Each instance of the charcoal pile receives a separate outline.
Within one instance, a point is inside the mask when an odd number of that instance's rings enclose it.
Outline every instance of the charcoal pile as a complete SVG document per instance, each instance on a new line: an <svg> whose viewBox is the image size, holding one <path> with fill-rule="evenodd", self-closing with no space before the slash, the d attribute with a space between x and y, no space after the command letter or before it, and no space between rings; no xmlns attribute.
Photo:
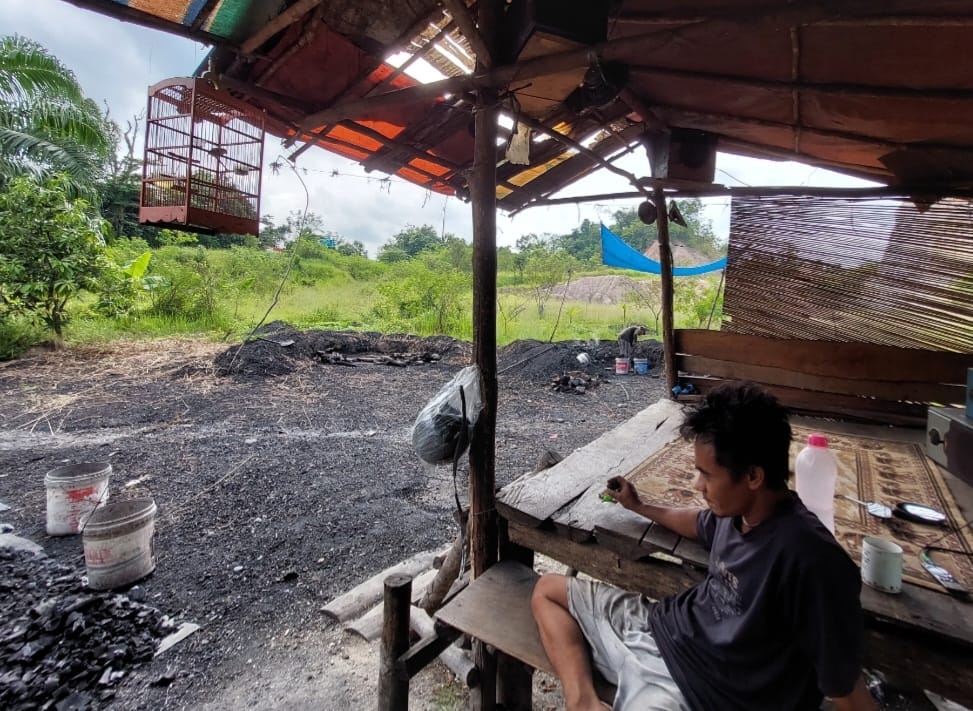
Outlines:
<svg viewBox="0 0 973 711"><path fill-rule="evenodd" d="M570 371L559 376L554 376L551 381L551 389L557 392L574 392L580 394L584 394L587 390L597 386L603 381L598 375L593 376L583 371Z"/></svg>
<svg viewBox="0 0 973 711"><path fill-rule="evenodd" d="M350 366L360 363L374 363L401 367L453 359L457 362L465 361L471 351L471 345L446 336L420 337L407 334L383 334L375 332L347 332L316 330L300 331L281 321L275 321L259 328L246 342L230 347L214 359L217 375L247 379L259 379L290 374L308 362Z"/></svg>
<svg viewBox="0 0 973 711"><path fill-rule="evenodd" d="M438 353L427 351L423 351L415 353L397 352L386 355L347 356L335 349L323 350L316 351L316 357L323 364L341 365L355 367L358 363L379 364L401 367L437 362L441 360L443 356Z"/></svg>
<svg viewBox="0 0 973 711"><path fill-rule="evenodd" d="M128 595L92 591L83 586L80 571L45 556L9 548L0 548L0 709L48 709L62 711L99 707L116 695L113 688L134 667L151 659L161 638L173 631L174 624L158 610L134 600L142 588L133 588Z"/></svg>

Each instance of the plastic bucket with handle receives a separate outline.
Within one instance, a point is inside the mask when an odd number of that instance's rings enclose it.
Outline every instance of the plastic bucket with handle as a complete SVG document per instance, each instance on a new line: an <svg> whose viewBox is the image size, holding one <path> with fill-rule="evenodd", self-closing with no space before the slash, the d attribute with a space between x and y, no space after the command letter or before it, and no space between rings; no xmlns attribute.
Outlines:
<svg viewBox="0 0 973 711"><path fill-rule="evenodd" d="M154 543L156 504L152 498L146 497L118 502L101 507L89 516L84 525L83 536L84 556L88 574L88 584L91 589L106 590L126 585L145 577L155 569Z"/></svg>
<svg viewBox="0 0 973 711"><path fill-rule="evenodd" d="M634 369L636 374L640 375L644 375L648 373L649 368L648 363L648 359L644 358L634 358Z"/></svg>
<svg viewBox="0 0 973 711"><path fill-rule="evenodd" d="M97 462L62 466L49 471L45 476L47 508L46 530L49 535L56 536L77 534L85 518L108 499L108 483L112 468L108 462Z"/></svg>

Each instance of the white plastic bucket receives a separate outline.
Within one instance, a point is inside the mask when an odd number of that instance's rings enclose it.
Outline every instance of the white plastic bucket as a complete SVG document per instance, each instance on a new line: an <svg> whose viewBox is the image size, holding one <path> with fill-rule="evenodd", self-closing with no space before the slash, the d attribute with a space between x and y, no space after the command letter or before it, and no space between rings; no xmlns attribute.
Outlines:
<svg viewBox="0 0 973 711"><path fill-rule="evenodd" d="M627 374L629 371L629 360L626 358L615 358L615 374Z"/></svg>
<svg viewBox="0 0 973 711"><path fill-rule="evenodd" d="M644 358L634 358L634 369L635 373L640 375L644 375L648 373L648 359Z"/></svg>
<svg viewBox="0 0 973 711"><path fill-rule="evenodd" d="M45 483L47 499L47 513L46 528L49 535L56 536L77 534L85 517L108 500L108 483L112 468L108 462L97 462L63 466L49 471L45 476Z"/></svg>
<svg viewBox="0 0 973 711"><path fill-rule="evenodd" d="M155 569L154 542L156 504L152 498L146 497L118 502L101 507L89 516L84 525L83 536L84 555L88 574L88 587L97 590L105 590L123 586L143 578Z"/></svg>

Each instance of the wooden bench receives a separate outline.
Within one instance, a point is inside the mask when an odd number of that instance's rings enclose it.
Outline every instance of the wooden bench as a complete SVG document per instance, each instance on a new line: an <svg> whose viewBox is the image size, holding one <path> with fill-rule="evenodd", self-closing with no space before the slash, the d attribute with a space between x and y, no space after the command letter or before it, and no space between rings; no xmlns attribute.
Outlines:
<svg viewBox="0 0 973 711"><path fill-rule="evenodd" d="M543 648L530 603L532 593L539 576L530 568L518 562L509 560L496 563L436 613L436 620L477 639L533 668L553 674L554 670ZM614 699L615 687L596 675L595 686L600 698L610 703Z"/></svg>
<svg viewBox="0 0 973 711"><path fill-rule="evenodd" d="M785 406L797 412L834 415L853 419L925 427L928 404L959 405L965 402L966 369L973 367L973 354L956 353L848 342L769 338L722 331L680 329L675 332L675 361L679 383L692 385L702 394L726 380L749 380L759 383L775 394Z"/></svg>

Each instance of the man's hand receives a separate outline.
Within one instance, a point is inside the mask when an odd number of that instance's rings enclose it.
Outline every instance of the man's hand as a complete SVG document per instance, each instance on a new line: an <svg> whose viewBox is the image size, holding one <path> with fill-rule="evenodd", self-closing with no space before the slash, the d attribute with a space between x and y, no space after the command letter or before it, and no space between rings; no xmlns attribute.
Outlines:
<svg viewBox="0 0 973 711"><path fill-rule="evenodd" d="M660 506L642 502L634 486L626 479L622 477L613 477L607 481L607 487L600 496L604 502L609 497L627 509L653 521L677 533L682 536L693 540L697 539L696 522L700 510L677 507Z"/></svg>
<svg viewBox="0 0 973 711"><path fill-rule="evenodd" d="M607 496L619 503L625 508L631 510L636 510L641 502L637 492L632 484L627 480L622 477L617 476L609 479L607 483L607 488L601 493L602 501Z"/></svg>

